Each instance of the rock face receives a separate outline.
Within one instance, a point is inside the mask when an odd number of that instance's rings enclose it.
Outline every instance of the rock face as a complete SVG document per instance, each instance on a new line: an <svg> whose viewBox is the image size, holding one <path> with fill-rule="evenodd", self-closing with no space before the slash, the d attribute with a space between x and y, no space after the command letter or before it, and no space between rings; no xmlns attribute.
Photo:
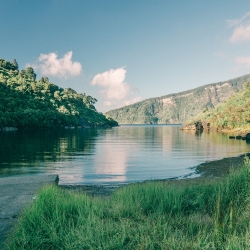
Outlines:
<svg viewBox="0 0 250 250"><path fill-rule="evenodd" d="M182 92L149 99L127 106L107 112L106 115L116 120L120 124L179 124L185 122L194 116L209 108L213 108L218 104L226 100L230 96L238 90L243 89L243 84L250 79L250 74L230 80L206 85L190 90Z"/></svg>

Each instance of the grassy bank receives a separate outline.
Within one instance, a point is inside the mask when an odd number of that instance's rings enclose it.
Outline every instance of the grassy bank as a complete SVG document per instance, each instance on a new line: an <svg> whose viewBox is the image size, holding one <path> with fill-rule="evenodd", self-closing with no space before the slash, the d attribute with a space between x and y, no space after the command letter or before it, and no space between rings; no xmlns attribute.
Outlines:
<svg viewBox="0 0 250 250"><path fill-rule="evenodd" d="M133 184L117 190L107 199L88 196L82 193L75 193L62 190L55 186L49 186L40 191L38 198L22 215L16 228L7 241L5 249L128 249L248 249L250 245L250 230L249 226L250 212L250 163L248 159L239 170L231 170L228 176L219 179L206 182L195 182L191 185L173 185L168 182L150 182L142 184Z"/></svg>

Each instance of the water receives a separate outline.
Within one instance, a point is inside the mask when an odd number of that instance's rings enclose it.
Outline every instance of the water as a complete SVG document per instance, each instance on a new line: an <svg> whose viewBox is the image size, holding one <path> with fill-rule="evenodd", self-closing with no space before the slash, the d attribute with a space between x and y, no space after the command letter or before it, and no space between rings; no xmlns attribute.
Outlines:
<svg viewBox="0 0 250 250"><path fill-rule="evenodd" d="M0 133L0 177L27 174L56 173L60 178L60 184L107 184L124 183L154 179L162 179L186 176L195 172L194 166L196 166L203 162L232 156L236 156L243 153L249 152L250 146L246 141L228 139L228 135L215 132L210 132L196 133L193 131L183 131L179 130L180 126L174 125L132 125L116 127L111 129L58 130L27 131L5 132Z"/></svg>

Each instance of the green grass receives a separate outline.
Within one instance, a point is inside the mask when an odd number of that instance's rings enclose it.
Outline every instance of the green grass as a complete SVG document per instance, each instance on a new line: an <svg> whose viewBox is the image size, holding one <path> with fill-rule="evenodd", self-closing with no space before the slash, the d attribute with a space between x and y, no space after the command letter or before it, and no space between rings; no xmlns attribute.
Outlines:
<svg viewBox="0 0 250 250"><path fill-rule="evenodd" d="M229 175L217 180L185 185L173 185L168 182L150 182L142 184L133 184L117 190L108 198L91 197L81 193L72 193L61 189L55 186L48 186L41 190L36 201L23 213L16 227L6 242L4 250L25 249L186 249L250 249L250 230L249 226L250 218L250 163L247 159L245 164L237 170L231 170Z"/></svg>

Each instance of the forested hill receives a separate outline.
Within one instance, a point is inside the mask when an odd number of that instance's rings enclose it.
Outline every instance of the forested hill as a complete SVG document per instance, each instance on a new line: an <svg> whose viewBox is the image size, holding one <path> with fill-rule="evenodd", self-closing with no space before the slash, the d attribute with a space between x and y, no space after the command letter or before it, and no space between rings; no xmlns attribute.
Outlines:
<svg viewBox="0 0 250 250"><path fill-rule="evenodd" d="M213 108L218 104L224 101L238 90L242 90L244 83L250 79L250 74L230 80L206 85L190 90L182 92L149 99L127 106L107 112L106 115L114 119L120 123L118 124L177 124L185 122L194 116L208 109Z"/></svg>
<svg viewBox="0 0 250 250"><path fill-rule="evenodd" d="M40 127L51 127L80 126L84 127L107 126L114 126L118 125L117 122L110 118L106 118L103 114L97 112L94 105L97 100L94 98L85 94L80 94L70 88L63 89L52 83L51 84L46 76L37 81L35 72L30 66L25 70L18 71L18 65L15 59L11 62L1 59L0 60L0 128L7 127L15 127L24 128L31 127L35 128Z"/></svg>
<svg viewBox="0 0 250 250"><path fill-rule="evenodd" d="M246 82L244 85L244 90L239 91L234 94L230 97L224 102L220 104L215 108L206 110L193 118L184 126L184 129L194 129L195 127L199 129L209 129L224 130L228 130L239 129L243 131L245 130L250 131L250 82Z"/></svg>

